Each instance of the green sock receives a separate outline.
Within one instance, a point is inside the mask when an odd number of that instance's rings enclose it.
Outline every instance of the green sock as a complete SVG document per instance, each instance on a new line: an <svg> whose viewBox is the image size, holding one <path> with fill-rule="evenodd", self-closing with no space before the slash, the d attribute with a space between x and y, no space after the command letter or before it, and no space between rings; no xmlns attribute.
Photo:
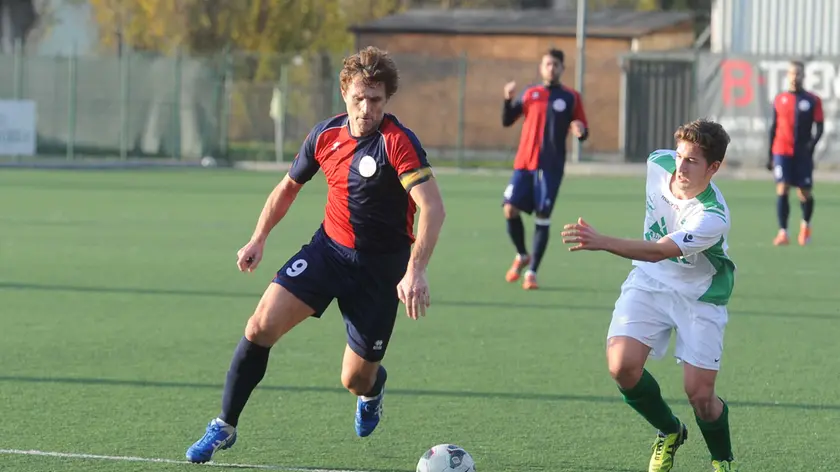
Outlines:
<svg viewBox="0 0 840 472"><path fill-rule="evenodd" d="M712 460L725 461L732 461L733 457L728 419L728 405L721 399L723 403L723 410L719 418L711 422L706 422L695 416L696 421L703 436L711 455Z"/></svg>
<svg viewBox="0 0 840 472"><path fill-rule="evenodd" d="M681 423L673 414L671 410L662 397L659 385L650 373L644 368L640 381L635 386L630 389L626 390L619 388L624 397L625 402L642 416L654 427L666 434L674 434L680 431Z"/></svg>

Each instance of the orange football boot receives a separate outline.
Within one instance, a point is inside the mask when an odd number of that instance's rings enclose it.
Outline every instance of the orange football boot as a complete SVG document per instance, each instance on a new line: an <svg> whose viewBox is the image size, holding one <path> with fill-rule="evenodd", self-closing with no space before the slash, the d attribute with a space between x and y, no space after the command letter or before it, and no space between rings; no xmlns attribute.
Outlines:
<svg viewBox="0 0 840 472"><path fill-rule="evenodd" d="M780 229L777 235L773 241L773 245L777 246L788 245L789 241L787 233L785 230Z"/></svg>
<svg viewBox="0 0 840 472"><path fill-rule="evenodd" d="M811 229L808 223L806 223L803 221L800 226L800 231L798 237L798 242L800 246L804 246L810 243L811 235Z"/></svg>
<svg viewBox="0 0 840 472"><path fill-rule="evenodd" d="M531 255L517 255L515 258L513 263L509 269L506 274L506 281L511 283L519 280L522 271L530 264L531 260Z"/></svg>
<svg viewBox="0 0 840 472"><path fill-rule="evenodd" d="M536 273L531 271L527 271L525 275L525 279L523 283L523 289L528 290L535 290L539 288L536 278Z"/></svg>

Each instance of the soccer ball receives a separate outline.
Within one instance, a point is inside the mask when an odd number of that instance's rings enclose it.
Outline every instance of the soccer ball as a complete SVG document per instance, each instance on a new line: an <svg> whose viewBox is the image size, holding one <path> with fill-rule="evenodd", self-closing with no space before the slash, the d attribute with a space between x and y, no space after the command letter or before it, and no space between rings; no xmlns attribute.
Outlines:
<svg viewBox="0 0 840 472"><path fill-rule="evenodd" d="M439 444L428 450L420 459L417 465L416 472L476 472L475 462L469 453L459 446L451 444Z"/></svg>

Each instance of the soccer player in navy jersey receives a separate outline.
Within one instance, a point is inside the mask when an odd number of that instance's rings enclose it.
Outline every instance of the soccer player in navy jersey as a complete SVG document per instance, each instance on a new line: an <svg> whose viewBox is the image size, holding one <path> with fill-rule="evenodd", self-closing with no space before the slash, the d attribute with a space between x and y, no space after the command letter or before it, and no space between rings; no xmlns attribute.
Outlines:
<svg viewBox="0 0 840 472"><path fill-rule="evenodd" d="M430 304L426 270L445 217L443 201L424 150L414 133L383 109L398 88L398 69L390 56L377 48L369 47L345 59L339 82L347 112L317 124L307 136L288 174L269 195L250 241L236 253L238 270L251 272L259 265L268 233L286 214L302 186L321 169L329 186L324 222L308 243L282 266L260 300L233 355L225 383L220 415L208 424L205 435L188 449L186 455L191 462L208 462L217 450L230 448L237 439L237 423L249 397L266 372L270 348L285 334L308 317L320 317L335 298L346 324L347 340L341 372L342 384L357 397L355 431L360 438L370 435L379 423L387 373L382 363L395 322L400 300L412 320L424 315ZM414 235L414 216L418 206L421 210Z"/></svg>
<svg viewBox="0 0 840 472"><path fill-rule="evenodd" d="M506 275L506 281L513 282L519 280L522 271L528 267L523 284L524 290L538 289L536 274L547 247L549 238L550 219L563 176L566 159L566 140L570 129L578 140L582 141L588 138L588 127L580 93L560 83L560 77L564 70L564 54L561 50L551 49L541 58L540 71L543 83L526 88L518 98L514 100L515 82L508 83L504 88L503 126L508 127L514 124L520 116L524 116L519 147L515 158L513 175L504 192L503 206L509 235L517 252L513 263ZM526 248L524 227L521 217L521 212L534 213L535 231L533 242L533 257Z"/></svg>
<svg viewBox="0 0 840 472"><path fill-rule="evenodd" d="M767 166L773 172L776 183L777 203L777 214L779 229L773 243L777 246L789 244L787 229L789 214L789 190L791 186L796 187L802 211L802 220L798 237L798 243L803 246L809 244L811 237L811 220L814 208L813 187L814 150L823 133L824 121L822 102L818 96L803 89L804 67L803 62L793 61L789 66L787 76L789 88L775 96L770 133L770 150Z"/></svg>

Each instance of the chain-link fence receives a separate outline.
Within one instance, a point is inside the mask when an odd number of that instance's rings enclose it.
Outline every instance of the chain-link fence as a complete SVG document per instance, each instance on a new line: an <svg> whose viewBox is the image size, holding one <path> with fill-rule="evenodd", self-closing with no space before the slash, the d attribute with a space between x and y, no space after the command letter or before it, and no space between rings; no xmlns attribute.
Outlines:
<svg viewBox="0 0 840 472"><path fill-rule="evenodd" d="M18 54L0 55L0 100L33 100L36 108L37 155L41 156L141 158L199 159L204 156L237 160L290 161L313 124L344 110L337 80L342 57L326 55L294 56L273 56L232 53L204 57L172 56L132 53L117 56L86 56L52 57ZM516 144L517 128L503 129L500 121L503 80L516 79L522 87L538 78L535 62L471 60L467 57L444 58L399 54L395 56L401 75L400 89L387 108L418 134L431 156L467 165L477 161L510 162Z"/></svg>

